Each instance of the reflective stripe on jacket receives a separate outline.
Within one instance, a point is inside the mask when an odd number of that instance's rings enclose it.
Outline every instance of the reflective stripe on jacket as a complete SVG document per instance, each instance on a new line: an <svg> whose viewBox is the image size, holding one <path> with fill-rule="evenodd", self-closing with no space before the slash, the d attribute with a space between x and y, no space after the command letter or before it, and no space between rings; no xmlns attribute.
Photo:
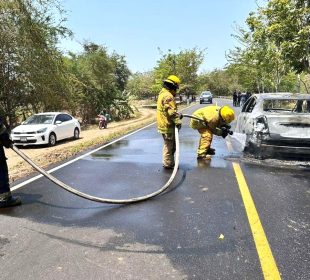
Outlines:
<svg viewBox="0 0 310 280"><path fill-rule="evenodd" d="M171 92L164 88L163 88L159 94L157 102L157 122L158 132L162 134L171 133L175 132L174 131L175 124L177 124L181 123L181 122L177 114L177 107L174 96Z"/></svg>
<svg viewBox="0 0 310 280"><path fill-rule="evenodd" d="M222 130L220 128L224 123L219 114L221 107L217 106L207 106L209 107L204 107L197 110L192 114L197 117L206 121L207 125L197 120L193 119L191 119L190 123L190 127L194 129L201 129L206 128L210 130L213 134L221 136L220 135L222 134Z"/></svg>

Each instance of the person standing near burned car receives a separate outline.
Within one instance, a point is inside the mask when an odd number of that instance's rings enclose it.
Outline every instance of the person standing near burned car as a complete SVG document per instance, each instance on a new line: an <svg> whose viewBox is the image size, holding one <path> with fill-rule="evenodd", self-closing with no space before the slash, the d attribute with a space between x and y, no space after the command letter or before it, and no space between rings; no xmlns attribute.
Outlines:
<svg viewBox="0 0 310 280"><path fill-rule="evenodd" d="M159 94L157 102L157 123L158 131L162 136L164 141L163 152L163 167L167 169L172 169L174 166L175 143L175 126L179 129L181 128L181 122L180 118L181 114L178 113L175 98L176 93L179 88L180 83L180 79L175 75L171 75L163 81L163 87Z"/></svg>
<svg viewBox="0 0 310 280"><path fill-rule="evenodd" d="M13 197L10 190L9 179L8 168L6 160L7 160L5 155L4 148L4 147L8 148L12 145L12 141L10 140L8 132L6 127L4 124L3 119L0 115L0 208L4 208L13 206L17 206L21 204L21 199L18 197Z"/></svg>

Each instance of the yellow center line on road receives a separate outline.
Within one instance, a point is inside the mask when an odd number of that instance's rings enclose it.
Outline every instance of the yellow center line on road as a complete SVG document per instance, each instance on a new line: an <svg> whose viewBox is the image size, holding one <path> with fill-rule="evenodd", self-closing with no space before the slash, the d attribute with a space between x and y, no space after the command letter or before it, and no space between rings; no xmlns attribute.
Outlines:
<svg viewBox="0 0 310 280"><path fill-rule="evenodd" d="M241 195L245 208L248 219L253 237L260 262L263 274L265 280L276 280L281 279L281 277L274 258L271 250L265 233L262 225L257 211L251 194L243 173L241 167L239 163L233 162L233 167L238 184ZM233 151L233 149L230 141L228 140L226 141L229 151Z"/></svg>

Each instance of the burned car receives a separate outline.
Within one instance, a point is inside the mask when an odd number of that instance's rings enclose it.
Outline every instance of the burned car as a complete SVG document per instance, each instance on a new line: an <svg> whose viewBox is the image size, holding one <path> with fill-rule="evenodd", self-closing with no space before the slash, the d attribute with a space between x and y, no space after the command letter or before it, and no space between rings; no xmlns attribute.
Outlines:
<svg viewBox="0 0 310 280"><path fill-rule="evenodd" d="M305 157L309 158L310 154L310 95L303 94L281 93L265 93L263 94L256 94L249 98L243 106L241 111L238 117L235 132L244 136L245 144L245 150L254 153L260 157L267 157L277 155L288 157L296 157L301 155Z"/></svg>

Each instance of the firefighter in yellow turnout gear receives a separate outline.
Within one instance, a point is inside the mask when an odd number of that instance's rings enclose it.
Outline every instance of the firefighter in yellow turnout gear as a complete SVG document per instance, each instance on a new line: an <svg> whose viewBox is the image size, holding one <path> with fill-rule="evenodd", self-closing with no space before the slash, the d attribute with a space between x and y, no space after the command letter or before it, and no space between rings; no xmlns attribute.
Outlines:
<svg viewBox="0 0 310 280"><path fill-rule="evenodd" d="M180 116L177 112L177 107L175 99L175 96L180 84L180 80L176 75L171 75L163 81L163 87L159 94L157 102L157 123L158 131L162 136L164 141L163 152L163 167L171 170L174 166L175 142L175 126L179 129L181 128L181 123Z"/></svg>
<svg viewBox="0 0 310 280"><path fill-rule="evenodd" d="M197 130L200 134L200 139L199 146L197 152L197 159L211 159L211 155L215 155L215 150L211 148L212 139L214 134L218 136L222 136L224 139L228 135L227 126L229 124L235 119L235 114L233 110L228 106L218 107L220 106L209 106L196 110L193 115L205 121L205 123L191 118L190 127Z"/></svg>

